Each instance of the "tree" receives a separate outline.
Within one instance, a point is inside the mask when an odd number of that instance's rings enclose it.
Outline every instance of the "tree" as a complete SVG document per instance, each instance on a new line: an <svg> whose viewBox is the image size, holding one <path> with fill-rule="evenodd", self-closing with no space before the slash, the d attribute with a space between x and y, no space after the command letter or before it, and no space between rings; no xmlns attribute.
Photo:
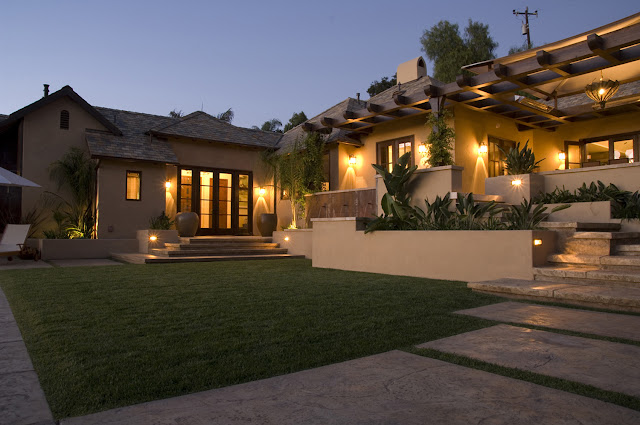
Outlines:
<svg viewBox="0 0 640 425"><path fill-rule="evenodd" d="M528 50L534 46L529 47L527 43L525 41L522 45L518 46L513 46L509 49L508 54L509 55Z"/></svg>
<svg viewBox="0 0 640 425"><path fill-rule="evenodd" d="M282 133L282 130L279 128L282 126L282 122L279 120L275 118L272 119L267 121L263 123L262 127L252 126L253 129L271 132L277 132Z"/></svg>
<svg viewBox="0 0 640 425"><path fill-rule="evenodd" d="M308 119L304 112L302 111L298 113L293 113L293 114L288 123L285 125L284 130L285 133L290 130L299 125L307 121Z"/></svg>
<svg viewBox="0 0 640 425"><path fill-rule="evenodd" d="M434 78L446 83L455 81L456 77L462 73L461 66L491 59L495 57L495 50L498 45L490 36L488 25L473 21L469 19L468 24L464 31L464 37L460 35L458 24L453 24L445 19L424 32L421 38L422 49L430 60L434 61Z"/></svg>
<svg viewBox="0 0 640 425"><path fill-rule="evenodd" d="M397 85L397 74L394 74L393 77L382 77L380 81L374 80L370 85L366 92L372 97L396 85Z"/></svg>
<svg viewBox="0 0 640 425"><path fill-rule="evenodd" d="M431 167L447 165L453 165L453 160L451 152L455 139L455 132L447 123L447 119L451 118L451 114L448 110L444 110L439 113L432 113L428 115L427 125L431 127L426 143L429 148L429 153L428 162Z"/></svg>
<svg viewBox="0 0 640 425"><path fill-rule="evenodd" d="M226 122L230 124L232 121L234 117L234 113L231 107L228 110L222 113L218 114L216 118L222 121Z"/></svg>
<svg viewBox="0 0 640 425"><path fill-rule="evenodd" d="M175 118L179 118L183 117L183 113L182 110L173 109L173 110L168 113L169 117Z"/></svg>

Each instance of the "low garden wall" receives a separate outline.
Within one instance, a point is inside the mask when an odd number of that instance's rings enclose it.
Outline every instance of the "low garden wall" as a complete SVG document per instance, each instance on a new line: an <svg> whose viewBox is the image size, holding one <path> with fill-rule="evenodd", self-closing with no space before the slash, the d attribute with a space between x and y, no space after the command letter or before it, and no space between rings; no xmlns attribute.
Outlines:
<svg viewBox="0 0 640 425"><path fill-rule="evenodd" d="M640 163L635 163L608 165L604 166L544 172L538 174L544 177L545 192L551 192L557 187L566 189L572 191L580 187L584 182L588 185L592 182L601 181L606 185L612 183L622 190L634 192L640 189Z"/></svg>
<svg viewBox="0 0 640 425"><path fill-rule="evenodd" d="M274 231L272 238L273 242L280 244L280 248L287 248L289 254L298 255L303 255L308 259L312 259L312 247L313 229L287 229L280 231Z"/></svg>
<svg viewBox="0 0 640 425"><path fill-rule="evenodd" d="M549 214L547 221L560 222L577 222L598 223L619 222L620 220L612 219L612 207L610 201L600 201L596 202L577 202L562 204L545 204L548 213L554 208L563 205L570 205L569 208L555 212Z"/></svg>
<svg viewBox="0 0 640 425"><path fill-rule="evenodd" d="M533 267L544 265L548 255L555 252L556 232L548 231L380 231L367 234L356 228L357 218L313 219L313 266L315 267L450 280L477 281L501 278L533 279ZM534 239L542 240L541 245L534 246Z"/></svg>
<svg viewBox="0 0 640 425"><path fill-rule="evenodd" d="M108 258L111 253L133 253L138 251L138 239L27 239L27 245L40 250L42 260L81 259Z"/></svg>

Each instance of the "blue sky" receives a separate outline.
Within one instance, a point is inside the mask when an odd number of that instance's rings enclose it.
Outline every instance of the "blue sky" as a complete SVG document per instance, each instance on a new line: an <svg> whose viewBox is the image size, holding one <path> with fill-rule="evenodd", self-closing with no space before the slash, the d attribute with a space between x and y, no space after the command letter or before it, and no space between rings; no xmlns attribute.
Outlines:
<svg viewBox="0 0 640 425"><path fill-rule="evenodd" d="M521 20L512 14L512 9L538 11L540 16L531 18L532 43L539 45L589 30L640 11L638 0L583 1L571 0L539 1L346 1L238 1L232 2L202 1L49 1L9 0L3 3L0 35L3 57L0 67L0 113L8 114L40 98L43 83L50 83L52 92L68 84L92 105L165 115L174 108L187 113L201 109L214 115L232 106L235 113L234 125L250 127L275 117L286 123L294 112L302 110L310 117L359 92L366 99L366 90L372 81L394 73L398 64L422 54L419 39L424 30L445 19L465 26L469 18L489 25L491 35L499 44L497 55L504 56L510 47L525 42L521 32Z"/></svg>

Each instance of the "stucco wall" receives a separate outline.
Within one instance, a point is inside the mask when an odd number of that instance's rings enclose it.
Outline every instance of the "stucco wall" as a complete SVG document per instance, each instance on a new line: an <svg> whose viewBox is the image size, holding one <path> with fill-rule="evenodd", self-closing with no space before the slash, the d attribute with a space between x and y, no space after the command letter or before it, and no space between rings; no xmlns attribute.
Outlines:
<svg viewBox="0 0 640 425"><path fill-rule="evenodd" d="M367 234L362 231L356 231L356 220L352 219L315 219L314 224L312 250L314 267L326 268L451 280L476 281L508 277L524 279L533 279L533 265L543 265L547 256L555 250L555 233L548 231L380 231ZM534 246L533 239L542 239L542 245Z"/></svg>
<svg viewBox="0 0 640 425"><path fill-rule="evenodd" d="M22 176L42 186L41 188L31 188L23 189L22 208L23 214L38 204L41 196L46 191L60 194L64 199L71 200L68 191L58 189L56 184L49 179L49 166L68 152L71 147L77 147L87 151L87 147L85 139L85 128L106 130L101 124L74 102L68 98L64 97L25 116L23 123ZM70 117L68 130L60 129L60 114L61 110L68 110ZM43 228L53 227L54 223L50 221L44 224Z"/></svg>
<svg viewBox="0 0 640 425"><path fill-rule="evenodd" d="M98 222L98 238L136 238L136 230L149 229L149 218L159 216L166 207L166 194L165 184L166 174L165 165L140 162L131 162L107 160L101 160L98 172L98 200L97 204ZM141 201L126 200L126 170L141 172Z"/></svg>
<svg viewBox="0 0 640 425"><path fill-rule="evenodd" d="M546 192L551 192L557 187L564 188L572 191L579 187L584 183L588 185L592 182L600 181L607 185L611 183L615 184L620 189L634 192L640 189L640 163L637 162L628 164L619 164L595 167L588 167L584 168L540 173L544 178L545 182L544 184Z"/></svg>
<svg viewBox="0 0 640 425"><path fill-rule="evenodd" d="M294 255L303 255L308 259L312 259L312 247L313 229L288 229L283 231L277 231L273 233L273 242L277 243L281 246L279 247L288 249L288 253Z"/></svg>

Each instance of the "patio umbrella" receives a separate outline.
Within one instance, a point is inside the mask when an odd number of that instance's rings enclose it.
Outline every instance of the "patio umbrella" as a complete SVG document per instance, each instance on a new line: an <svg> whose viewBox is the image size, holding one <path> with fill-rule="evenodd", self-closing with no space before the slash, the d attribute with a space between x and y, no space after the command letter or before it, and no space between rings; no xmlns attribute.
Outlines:
<svg viewBox="0 0 640 425"><path fill-rule="evenodd" d="M0 167L0 186L28 187L39 187L41 186L29 180Z"/></svg>

